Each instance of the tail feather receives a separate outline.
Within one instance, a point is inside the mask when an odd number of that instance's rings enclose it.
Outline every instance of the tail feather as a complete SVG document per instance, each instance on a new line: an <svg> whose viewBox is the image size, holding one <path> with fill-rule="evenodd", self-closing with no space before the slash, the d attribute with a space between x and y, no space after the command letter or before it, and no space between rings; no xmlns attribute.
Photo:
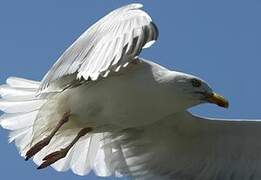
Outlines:
<svg viewBox="0 0 261 180"><path fill-rule="evenodd" d="M57 106L60 104L53 96L47 100L37 96L37 92L40 84L40 82L33 81L15 77L7 78L7 84L0 86L0 110L5 113L0 118L0 125L4 128L10 130L9 141L12 142L14 141L22 156L24 157L26 153L36 140L37 141L45 136L52 128L57 119L62 115L61 112L50 112ZM81 138L69 152L66 157L51 166L58 171L66 171L70 169L75 173L79 175L86 175L92 170L99 176L109 176L112 174L110 170L106 165L106 152L102 147L103 145L104 133L97 133L93 134L90 134ZM49 145L47 146L32 158L37 165L42 164L42 160L45 156L66 146L73 140L81 128L81 126L74 125L74 123L68 124L69 128L60 130L58 134L55 135Z"/></svg>
<svg viewBox="0 0 261 180"><path fill-rule="evenodd" d="M16 137L15 141L15 145L16 145L19 151L21 156L24 157L25 157L27 151L29 147L28 148L28 144L30 144L32 137L31 138L32 134L32 127L27 129L23 132L25 134L18 136L20 137Z"/></svg>
<svg viewBox="0 0 261 180"><path fill-rule="evenodd" d="M20 88L12 87L8 85L3 85L1 86L0 87L0 93L2 98L6 100L11 100L9 101L16 100L16 101L21 100L19 101L35 99L35 93L36 89L30 88Z"/></svg>
<svg viewBox="0 0 261 180"><path fill-rule="evenodd" d="M21 101L16 101L0 100L0 110L6 113L18 113L29 112L33 111L38 110L40 109L44 102L43 100L39 100Z"/></svg>
<svg viewBox="0 0 261 180"><path fill-rule="evenodd" d="M16 130L31 127L33 126L33 122L32 119L35 119L38 113L38 111L31 111L33 112L25 113L21 113L9 114L5 114L0 117L0 123L3 128L10 130Z"/></svg>
<svg viewBox="0 0 261 180"><path fill-rule="evenodd" d="M36 98L36 92L39 87L39 82L24 79L15 77L11 77L7 79L7 80L5 85L0 85L0 97L3 99L0 99L0 110L5 113L0 118L0 124L2 127L11 131L9 135L9 143L14 141L20 152L23 157L31 141L33 125L36 118L39 110L46 100Z"/></svg>
<svg viewBox="0 0 261 180"><path fill-rule="evenodd" d="M25 128L26 129L22 129L11 131L9 134L9 141L10 143L16 140L21 139L29 132L29 129Z"/></svg>
<svg viewBox="0 0 261 180"><path fill-rule="evenodd" d="M11 86L9 87L20 88L29 88L38 89L40 85L40 82L36 81L34 81L26 79L15 77L9 77L6 81L7 85Z"/></svg>

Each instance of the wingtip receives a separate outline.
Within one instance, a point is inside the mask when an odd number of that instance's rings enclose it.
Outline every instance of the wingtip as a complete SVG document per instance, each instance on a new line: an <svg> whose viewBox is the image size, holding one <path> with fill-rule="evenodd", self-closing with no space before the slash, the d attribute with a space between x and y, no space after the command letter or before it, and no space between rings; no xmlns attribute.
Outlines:
<svg viewBox="0 0 261 180"><path fill-rule="evenodd" d="M128 4L122 7L124 9L131 9L129 10L134 9L139 9L143 7L143 4L139 3L130 3L132 4Z"/></svg>
<svg viewBox="0 0 261 180"><path fill-rule="evenodd" d="M137 8L141 8L145 6L141 3L133 3L133 5Z"/></svg>

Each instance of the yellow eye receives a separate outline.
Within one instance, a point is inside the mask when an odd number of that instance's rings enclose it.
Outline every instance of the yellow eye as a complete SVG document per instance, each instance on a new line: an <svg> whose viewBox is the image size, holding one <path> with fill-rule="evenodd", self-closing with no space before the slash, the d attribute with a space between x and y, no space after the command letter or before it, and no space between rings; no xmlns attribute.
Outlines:
<svg viewBox="0 0 261 180"><path fill-rule="evenodd" d="M196 79L192 79L191 82L193 87L197 87L198 88L202 86L202 82L200 80Z"/></svg>

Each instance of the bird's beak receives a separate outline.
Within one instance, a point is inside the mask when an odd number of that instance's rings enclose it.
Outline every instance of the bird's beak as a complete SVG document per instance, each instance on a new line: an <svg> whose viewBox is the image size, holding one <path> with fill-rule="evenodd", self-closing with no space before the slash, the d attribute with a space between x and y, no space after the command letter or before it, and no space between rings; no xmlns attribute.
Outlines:
<svg viewBox="0 0 261 180"><path fill-rule="evenodd" d="M208 102L213 103L221 107L227 108L229 107L229 103L228 100L227 100L222 96L216 93L210 93L212 94L208 94L207 97Z"/></svg>

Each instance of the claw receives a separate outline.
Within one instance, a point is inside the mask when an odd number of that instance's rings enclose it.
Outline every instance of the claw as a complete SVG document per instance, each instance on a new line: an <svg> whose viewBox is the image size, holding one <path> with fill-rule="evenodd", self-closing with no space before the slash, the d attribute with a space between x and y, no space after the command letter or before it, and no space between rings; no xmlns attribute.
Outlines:
<svg viewBox="0 0 261 180"><path fill-rule="evenodd" d="M29 150L27 151L25 160L27 161L36 154L40 151L46 146L48 145L51 139L48 137L42 140L36 144Z"/></svg>
<svg viewBox="0 0 261 180"><path fill-rule="evenodd" d="M53 137L57 132L64 124L68 122L70 115L70 113L68 112L64 114L62 118L54 129L49 136L42 140L36 144L30 149L28 150L30 151L27 151L25 160L27 161L35 155L40 151L46 146L48 145Z"/></svg>
<svg viewBox="0 0 261 180"><path fill-rule="evenodd" d="M61 159L65 157L66 157L66 156L68 152L68 150L66 149L62 149L62 150L54 152L46 156L43 160L44 162L36 169L43 169L47 167Z"/></svg>
<svg viewBox="0 0 261 180"><path fill-rule="evenodd" d="M56 157L60 155L63 150L59 150L61 151L57 151L50 154L43 158L43 161L48 161L46 160L51 159Z"/></svg>
<svg viewBox="0 0 261 180"><path fill-rule="evenodd" d="M77 142L81 137L85 136L88 132L92 131L92 128L82 128L77 135L69 145L65 148L60 150L61 151L56 151L50 154L43 158L43 162L44 161L37 169L43 169L51 165L61 159L65 157L69 151Z"/></svg>

